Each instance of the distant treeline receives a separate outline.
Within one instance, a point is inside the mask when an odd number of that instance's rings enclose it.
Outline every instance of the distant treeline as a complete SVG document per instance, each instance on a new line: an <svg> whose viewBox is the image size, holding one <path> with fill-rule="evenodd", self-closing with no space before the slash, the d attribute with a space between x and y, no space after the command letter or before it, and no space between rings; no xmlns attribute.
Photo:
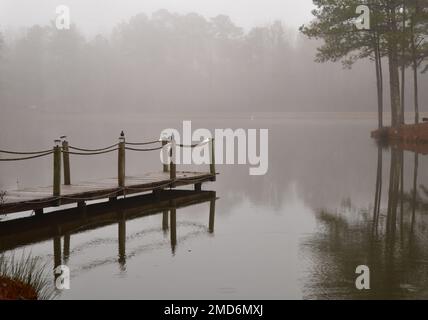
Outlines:
<svg viewBox="0 0 428 320"><path fill-rule="evenodd" d="M33 109L47 111L87 111L91 110L122 111L204 110L241 111L376 111L376 84L372 62L363 60L351 71L343 70L341 65L329 64L321 65L314 62L314 54L320 42L310 40L287 28L279 21L245 31L223 15L208 19L194 13L182 15L161 10L150 16L139 14L113 28L109 35L100 35L89 38L74 25L68 30L57 30L54 24L43 26L34 26L18 32L4 32L0 36L0 104L2 109L17 110ZM424 89L420 96L422 112L428 100L428 93ZM426 76L420 78L421 87L427 87L428 80Z"/></svg>

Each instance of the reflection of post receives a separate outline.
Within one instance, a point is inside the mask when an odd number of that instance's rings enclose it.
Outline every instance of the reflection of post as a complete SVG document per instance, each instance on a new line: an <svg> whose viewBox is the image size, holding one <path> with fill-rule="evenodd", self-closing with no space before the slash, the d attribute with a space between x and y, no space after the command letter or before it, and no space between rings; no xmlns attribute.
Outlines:
<svg viewBox="0 0 428 320"><path fill-rule="evenodd" d="M176 210L174 207L170 212L170 231L171 243L172 253L175 253L175 249L177 244L177 240L176 223Z"/></svg>
<svg viewBox="0 0 428 320"><path fill-rule="evenodd" d="M403 234L404 214L404 153L401 149L400 158L401 167L400 170L400 219L400 236L402 242L403 240Z"/></svg>
<svg viewBox="0 0 428 320"><path fill-rule="evenodd" d="M411 226L411 230L410 228L411 235L413 235L415 222L416 214L416 209L417 185L418 165L419 154L415 152L414 161L414 168L413 185L412 204L412 209Z"/></svg>
<svg viewBox="0 0 428 320"><path fill-rule="evenodd" d="M386 234L387 240L392 240L387 242L393 245L396 231L397 211L399 194L399 190L401 174L401 166L403 165L401 161L401 154L399 154L404 151L391 147L391 155L390 176L388 198L388 207L386 223Z"/></svg>
<svg viewBox="0 0 428 320"><path fill-rule="evenodd" d="M53 238L53 242L54 258L54 269L62 264L61 251L61 237L58 235ZM56 280L59 275L59 274L54 273L55 279Z"/></svg>
<svg viewBox="0 0 428 320"><path fill-rule="evenodd" d="M67 232L64 236L63 254L64 263L67 265L70 254L70 234L68 233Z"/></svg>
<svg viewBox="0 0 428 320"><path fill-rule="evenodd" d="M382 169L383 159L382 150L381 146L378 146L377 172L376 183L375 199L373 217L373 223L372 234L373 236L377 235L378 231L378 227L380 210L380 206L382 191Z"/></svg>
<svg viewBox="0 0 428 320"><path fill-rule="evenodd" d="M162 229L164 233L166 233L168 229L168 211L163 211L162 222Z"/></svg>
<svg viewBox="0 0 428 320"><path fill-rule="evenodd" d="M119 222L118 227L119 257L119 264L123 267L125 266L126 262L126 220L122 217Z"/></svg>
<svg viewBox="0 0 428 320"><path fill-rule="evenodd" d="M208 232L210 233L214 233L214 229L215 215L215 199L214 199L210 201L210 205L209 220L209 225Z"/></svg>

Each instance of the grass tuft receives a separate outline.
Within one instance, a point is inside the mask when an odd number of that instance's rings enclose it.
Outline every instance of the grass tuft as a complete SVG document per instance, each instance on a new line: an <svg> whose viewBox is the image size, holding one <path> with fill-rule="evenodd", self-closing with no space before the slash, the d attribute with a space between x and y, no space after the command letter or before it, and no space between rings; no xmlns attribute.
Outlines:
<svg viewBox="0 0 428 320"><path fill-rule="evenodd" d="M57 294L49 279L50 275L45 271L49 269L47 264L42 262L41 257L33 257L30 255L25 255L24 252L20 258L16 258L14 254L7 258L5 254L0 254L0 276L9 279L20 282L31 287L36 291L38 300L50 300L55 298Z"/></svg>

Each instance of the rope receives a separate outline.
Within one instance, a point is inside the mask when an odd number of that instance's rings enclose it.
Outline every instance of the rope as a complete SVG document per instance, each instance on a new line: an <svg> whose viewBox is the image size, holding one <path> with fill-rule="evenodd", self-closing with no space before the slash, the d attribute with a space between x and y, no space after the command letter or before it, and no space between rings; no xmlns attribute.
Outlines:
<svg viewBox="0 0 428 320"><path fill-rule="evenodd" d="M142 142L140 143L126 142L126 145L140 146L153 144L163 142L159 140L155 140L157 141Z"/></svg>
<svg viewBox="0 0 428 320"><path fill-rule="evenodd" d="M109 153L113 152L118 150L118 148L114 148L116 149L107 150L107 151L96 152L84 153L78 152L62 151L63 153L73 155L97 155Z"/></svg>
<svg viewBox="0 0 428 320"><path fill-rule="evenodd" d="M135 151L141 152L150 151L155 151L163 149L163 146L160 147L147 149L140 149L127 147L125 148L126 150Z"/></svg>
<svg viewBox="0 0 428 320"><path fill-rule="evenodd" d="M46 153L52 151L51 148L50 150L46 150L37 152L18 152L12 151L0 150L0 153L10 154L21 155L33 155L37 154Z"/></svg>
<svg viewBox="0 0 428 320"><path fill-rule="evenodd" d="M98 152L108 150L110 149L118 146L118 143L115 144L108 147L97 149L87 149L81 148L70 146L69 145L69 149L80 151L87 152Z"/></svg>
<svg viewBox="0 0 428 320"><path fill-rule="evenodd" d="M50 151L43 154L28 157L20 158L12 158L4 159L0 159L0 161L15 161L28 160L43 157L49 155L53 153L53 151Z"/></svg>
<svg viewBox="0 0 428 320"><path fill-rule="evenodd" d="M181 147L182 148L194 148L205 145L206 144L210 142L210 140L208 139L205 140L199 143L190 145L177 144L177 146Z"/></svg>

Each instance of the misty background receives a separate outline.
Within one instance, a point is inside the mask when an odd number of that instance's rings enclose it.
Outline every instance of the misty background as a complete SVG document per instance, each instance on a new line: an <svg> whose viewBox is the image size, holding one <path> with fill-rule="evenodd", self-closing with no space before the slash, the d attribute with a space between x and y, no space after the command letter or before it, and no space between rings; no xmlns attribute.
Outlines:
<svg viewBox="0 0 428 320"><path fill-rule="evenodd" d="M298 27L311 19L312 1L279 1L275 0L231 1L131 1L46 1L0 0L0 103L2 111L17 110L37 110L46 112L135 111L159 112L168 111L277 112L322 111L353 112L376 111L375 67L372 61L357 62L351 71L344 69L340 63L319 64L314 62L317 42L306 38L298 32ZM56 5L64 4L70 6L72 26L70 30L57 30L54 23ZM428 93L422 89L420 100L422 113L428 101ZM422 74L420 87L427 88L428 76ZM411 88L408 88L408 111L412 102ZM385 94L385 102L390 98Z"/></svg>

